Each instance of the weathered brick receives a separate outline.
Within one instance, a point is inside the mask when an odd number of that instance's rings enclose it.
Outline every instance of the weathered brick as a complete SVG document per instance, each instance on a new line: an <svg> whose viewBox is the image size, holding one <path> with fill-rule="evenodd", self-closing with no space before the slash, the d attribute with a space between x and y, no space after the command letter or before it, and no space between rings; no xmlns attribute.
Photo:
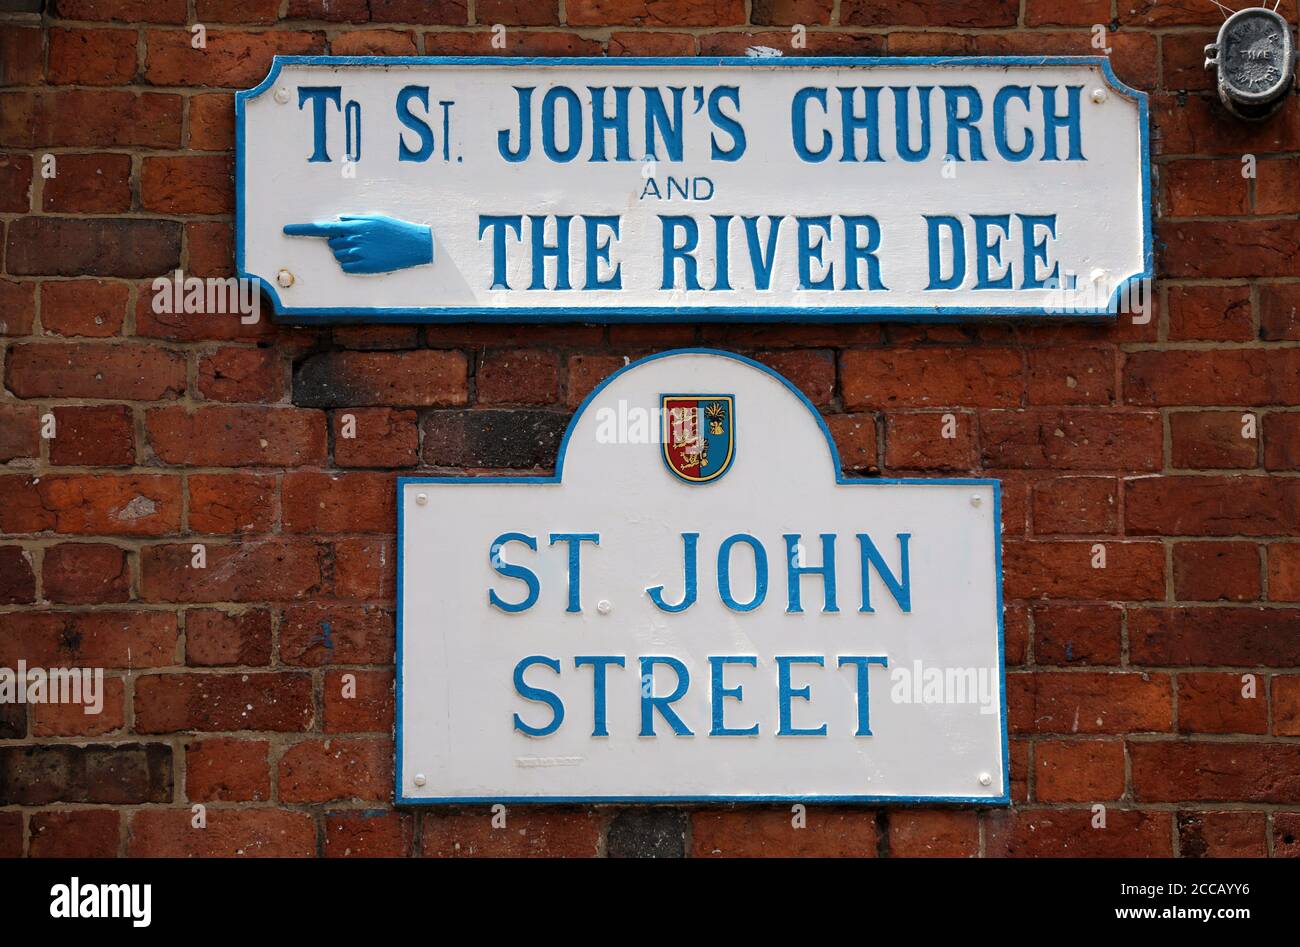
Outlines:
<svg viewBox="0 0 1300 947"><path fill-rule="evenodd" d="M979 827L977 813L971 812L913 809L908 808L890 811L888 821L888 844L891 857L975 857L979 848Z"/></svg>
<svg viewBox="0 0 1300 947"><path fill-rule="evenodd" d="M332 420L335 463L341 467L413 467L419 462L419 440L418 417L415 411L384 408L359 408L334 412Z"/></svg>
<svg viewBox="0 0 1300 947"><path fill-rule="evenodd" d="M1269 545L1267 551L1267 571L1268 597L1271 602L1300 602L1300 543L1275 543Z"/></svg>
<svg viewBox="0 0 1300 947"><path fill-rule="evenodd" d="M425 464L444 467L523 468L553 466L560 441L569 421L568 415L539 410L481 409L477 410L446 410L430 412L424 419L422 456Z"/></svg>
<svg viewBox="0 0 1300 947"><path fill-rule="evenodd" d="M1034 534L1041 535L1082 534L1110 534L1118 531L1118 484L1115 479L1104 477L1063 477L1035 482L1032 486L1031 496Z"/></svg>
<svg viewBox="0 0 1300 947"><path fill-rule="evenodd" d="M189 494L189 526L192 532L215 535L270 532L276 520L276 478L271 475L232 473L215 474L194 474L187 477Z"/></svg>
<svg viewBox="0 0 1300 947"><path fill-rule="evenodd" d="M181 230L178 222L135 218L94 218L24 217L8 225L6 264L9 273L17 275L152 277L176 268L180 262Z"/></svg>
<svg viewBox="0 0 1300 947"><path fill-rule="evenodd" d="M1169 415L1172 467L1191 469L1253 468L1258 466L1260 437L1258 417L1239 411L1221 411L1217 412L1176 412ZM1253 436L1245 437L1249 431Z"/></svg>
<svg viewBox="0 0 1300 947"><path fill-rule="evenodd" d="M1109 404L1115 400L1116 379L1115 372L1116 355L1113 348L1070 346L1063 346L1056 348L1035 348L1027 352L1027 400L1030 405L1088 405Z"/></svg>
<svg viewBox="0 0 1300 947"><path fill-rule="evenodd" d="M125 551L117 546L102 544L64 543L47 548L43 556L42 575L44 596L51 601L62 604L95 604L124 602L130 599L130 572Z"/></svg>
<svg viewBox="0 0 1300 947"><path fill-rule="evenodd" d="M235 140L234 107L233 94L212 92L194 95L190 98L187 131L187 145L191 151L233 151Z"/></svg>
<svg viewBox="0 0 1300 947"><path fill-rule="evenodd" d="M1151 542L1104 542L1105 565L1099 566L1100 559L1091 542L1044 541L1029 542L1007 541L1002 544L1005 594L1011 598L1108 599L1160 600L1164 598L1165 582L1165 556L1163 544Z"/></svg>
<svg viewBox="0 0 1300 947"><path fill-rule="evenodd" d="M32 282L19 282L0 278L0 337L30 335L35 317L36 284Z"/></svg>
<svg viewBox="0 0 1300 947"><path fill-rule="evenodd" d="M846 471L870 471L876 469L878 464L876 419L874 415L868 413L831 415L824 418L838 451L842 468Z"/></svg>
<svg viewBox="0 0 1300 947"><path fill-rule="evenodd" d="M887 467L917 470L967 470L975 465L976 439L976 419L974 414L967 412L891 412L886 416L885 433L885 459Z"/></svg>
<svg viewBox="0 0 1300 947"><path fill-rule="evenodd" d="M123 85L131 83L136 73L137 49L137 32L129 29L79 28L53 28L48 31L47 75L51 84L102 85Z"/></svg>
<svg viewBox="0 0 1300 947"><path fill-rule="evenodd" d="M841 355L841 384L844 407L851 411L859 408L1020 406L1025 390L1024 367L1021 354L1009 349L989 348L948 349L944 348L893 349L851 349Z"/></svg>
<svg viewBox="0 0 1300 947"><path fill-rule="evenodd" d="M228 30L208 30L205 48L192 48L189 30L144 30L146 50L143 67L143 79L150 84L161 86L202 86L244 89L255 86L268 74L274 55L304 55L325 52L325 34L320 32L299 32L283 30L257 33Z"/></svg>
<svg viewBox="0 0 1300 947"><path fill-rule="evenodd" d="M185 747L186 773L185 780L186 797L193 802L232 801L266 801L270 796L269 743L265 741L228 738L212 738L190 742Z"/></svg>
<svg viewBox="0 0 1300 947"><path fill-rule="evenodd" d="M33 737L67 736L100 737L122 731L125 727L125 688L122 678L106 677L103 682L102 695L99 699L102 705L97 713L86 713L88 704L94 710L92 701L34 704L31 709L31 732Z"/></svg>
<svg viewBox="0 0 1300 947"><path fill-rule="evenodd" d="M1260 476L1217 477L1213 476L1162 476L1125 480L1125 510L1127 531L1133 535L1288 535L1300 530L1300 481Z"/></svg>
<svg viewBox="0 0 1300 947"><path fill-rule="evenodd" d="M1300 470L1300 412L1271 412L1264 417L1263 424L1264 467L1268 470Z"/></svg>
<svg viewBox="0 0 1300 947"><path fill-rule="evenodd" d="M135 728L138 733L256 731L294 732L306 730L311 725L313 713L310 676L302 673L192 673L142 675L135 681Z"/></svg>
<svg viewBox="0 0 1300 947"><path fill-rule="evenodd" d="M842 0L840 22L851 26L905 26L928 27L939 23L956 28L989 27L1010 27L1016 24L1019 13L1019 0L909 0L905 4L892 3L885 0Z"/></svg>
<svg viewBox="0 0 1300 947"><path fill-rule="evenodd" d="M403 857L411 854L414 832L414 817L408 813L385 810L347 810L327 814L325 822L325 856L330 857Z"/></svg>
<svg viewBox="0 0 1300 947"><path fill-rule="evenodd" d="M392 663L395 645L394 617L391 611L374 606L312 605L290 607L284 611L280 625L280 658L287 665L316 666L332 664L373 664Z"/></svg>
<svg viewBox="0 0 1300 947"><path fill-rule="evenodd" d="M699 857L855 857L874 856L877 848L875 813L819 807L808 813L806 824L796 828L789 809L746 809L692 813L692 855Z"/></svg>
<svg viewBox="0 0 1300 947"><path fill-rule="evenodd" d="M180 24L186 22L187 8L186 0L57 0L56 7L58 16L64 19L77 20L165 23Z"/></svg>
<svg viewBox="0 0 1300 947"><path fill-rule="evenodd" d="M35 406L17 404L0 404L0 464L18 458L35 458L39 456L41 423L40 414Z"/></svg>
<svg viewBox="0 0 1300 947"><path fill-rule="evenodd" d="M517 807L509 810L505 828L493 828L491 814L486 810L452 812L430 811L423 820L421 852L425 857L511 857L534 856L565 857L593 857L597 855L600 837L608 816L592 811L573 811L561 809Z"/></svg>
<svg viewBox="0 0 1300 947"><path fill-rule="evenodd" d="M389 474L375 473L326 474L322 473L293 473L285 475L282 486L282 527L285 533L322 532L392 532L396 518L396 491L395 478Z"/></svg>
<svg viewBox="0 0 1300 947"><path fill-rule="evenodd" d="M1071 740L1067 741L1040 741L1035 748L1035 798L1041 802L1069 803L1088 803L1107 802L1120 798L1125 789L1125 759L1123 742L1119 740Z"/></svg>
<svg viewBox="0 0 1300 947"><path fill-rule="evenodd" d="M986 411L980 413L980 437L983 465L996 468L1037 468L1157 470L1163 466L1162 450L1163 436L1160 416L1155 412L1111 411L1095 409L1040 410L1024 411Z"/></svg>
<svg viewBox="0 0 1300 947"><path fill-rule="evenodd" d="M193 555L190 543L148 546L140 555L140 596L143 601L191 603L286 601L320 595L327 581L326 549L313 543L268 540L260 542L211 543L205 545L206 568L192 568Z"/></svg>
<svg viewBox="0 0 1300 947"><path fill-rule="evenodd" d="M129 288L126 284L99 280L71 280L67 281L47 281L41 285L41 323L46 334L65 336L109 337L121 333L129 297Z"/></svg>
<svg viewBox="0 0 1300 947"><path fill-rule="evenodd" d="M1175 341L1247 341L1254 337L1255 332L1252 320L1249 286L1199 286L1171 286L1168 290L1169 338Z"/></svg>
<svg viewBox="0 0 1300 947"><path fill-rule="evenodd" d="M1218 801L1285 803L1300 803L1300 743L1145 741L1129 743L1133 797L1139 802Z"/></svg>
<svg viewBox="0 0 1300 947"><path fill-rule="evenodd" d="M1034 605L1032 611L1035 634L1034 656L1037 664L1071 666L1100 665L1116 665L1120 663L1123 611L1114 605L1053 604Z"/></svg>
<svg viewBox="0 0 1300 947"><path fill-rule="evenodd" d="M35 478L20 476L0 476L0 531L17 533L53 531L66 534L160 536L177 531L180 524L181 501L179 477L151 475L114 475L102 474L51 475Z"/></svg>
<svg viewBox="0 0 1300 947"><path fill-rule="evenodd" d="M1263 339L1273 341L1300 340L1300 284L1270 284L1266 283L1259 286L1260 334Z"/></svg>
<svg viewBox="0 0 1300 947"><path fill-rule="evenodd" d="M558 399L559 379L559 357L553 352L531 350L490 351L483 357L476 374L477 401L484 404L552 404Z"/></svg>
<svg viewBox="0 0 1300 947"><path fill-rule="evenodd" d="M1180 856L1194 858L1264 857L1267 853L1267 815L1262 812L1195 812L1179 811L1177 819Z"/></svg>
<svg viewBox="0 0 1300 947"><path fill-rule="evenodd" d="M193 411L181 406L150 410L146 415L146 427L150 444L157 457L166 463L190 466L221 466L286 467L323 463L327 454L325 416L321 411L281 408L208 406Z"/></svg>
<svg viewBox="0 0 1300 947"><path fill-rule="evenodd" d="M1254 543L1238 542L1197 542L1175 544L1173 552L1173 573L1175 596L1181 601L1252 601L1261 598L1261 562L1259 549Z"/></svg>
<svg viewBox="0 0 1300 947"><path fill-rule="evenodd" d="M1172 855L1172 813L1111 808L1107 809L1105 828L1095 825L1091 809L1002 810L989 813L986 823L986 855L996 857L1168 857Z"/></svg>
<svg viewBox="0 0 1300 947"><path fill-rule="evenodd" d="M51 810L33 813L30 825L29 856L37 858L111 858L117 855L120 842L120 813L111 809L85 809L81 810Z"/></svg>
<svg viewBox="0 0 1300 947"><path fill-rule="evenodd" d="M124 405L98 405L94 406L60 406L53 409L55 421L55 436L49 440L49 455L51 464L66 466L129 466L135 463L134 421L131 408Z"/></svg>
<svg viewBox="0 0 1300 947"><path fill-rule="evenodd" d="M316 832L313 818L309 813L269 808L209 808L204 829L193 828L191 809L187 806L179 809L165 808L140 809L131 815L127 853L133 857L301 857L314 855L316 851Z"/></svg>
<svg viewBox="0 0 1300 947"><path fill-rule="evenodd" d="M285 380L280 354L273 349L266 348L222 347L200 358L198 366L197 390L206 400L250 403L279 401L284 394Z"/></svg>
<svg viewBox="0 0 1300 947"><path fill-rule="evenodd" d="M1129 610L1128 627L1131 660L1138 664L1162 666L1178 665L1203 666L1207 665L1253 667L1300 667L1300 642L1295 635L1300 609L1285 609L1190 607L1186 608L1135 608Z"/></svg>
<svg viewBox="0 0 1300 947"><path fill-rule="evenodd" d="M0 666L14 667L21 658L33 666L56 667L98 667L108 669L160 667L174 664L178 636L176 615L158 611L110 611L68 612L26 611L5 616L5 634L0 635Z"/></svg>
<svg viewBox="0 0 1300 947"><path fill-rule="evenodd" d="M192 666L264 666L270 662L272 649L272 627L271 614L268 610L255 608L237 612L230 612L214 609L191 609L186 611L185 628L186 664Z"/></svg>
<svg viewBox="0 0 1300 947"><path fill-rule="evenodd" d="M143 209L166 214L229 214L234 210L234 188L232 162L228 156L204 156L149 157L142 162L140 182L140 198Z"/></svg>
<svg viewBox="0 0 1300 947"><path fill-rule="evenodd" d="M1264 690L1264 681L1256 676L1253 696L1249 696L1243 674L1211 672L1179 673L1177 680L1178 714L1178 731L1185 733L1240 733L1263 734L1268 730L1268 703Z"/></svg>
<svg viewBox="0 0 1300 947"><path fill-rule="evenodd" d="M293 398L295 404L310 407L342 407L363 406L422 407L466 404L467 400L468 363L463 353L453 351L424 350L403 353L372 352L334 352L311 356L295 368Z"/></svg>
<svg viewBox="0 0 1300 947"><path fill-rule="evenodd" d="M65 90L61 91L14 92L0 93L0 145L22 148L109 146L113 147L176 148L181 142L182 100L180 95L100 90ZM57 248L64 233L73 234L74 230L50 234L49 240ZM169 266L163 265L147 275L166 270Z"/></svg>
<svg viewBox="0 0 1300 947"><path fill-rule="evenodd" d="M117 805L172 801L172 751L168 745L153 743L133 743L117 745L100 744L85 746L65 744L38 746L0 746L0 796L10 804L45 805L56 802L113 804Z"/></svg>
<svg viewBox="0 0 1300 947"><path fill-rule="evenodd" d="M334 671L326 673L324 680L324 731L331 733L391 732L393 728L395 696L393 688L394 674L388 671Z"/></svg>
<svg viewBox="0 0 1300 947"><path fill-rule="evenodd" d="M1116 672L1038 672L1007 674L1007 693L1010 730L1015 733L1111 734L1145 732L1169 732L1172 724L1172 686L1167 674Z"/></svg>
<svg viewBox="0 0 1300 947"><path fill-rule="evenodd" d="M0 546L0 604L6 605L34 603L35 598L35 578L32 555L19 546L13 545Z"/></svg>
<svg viewBox="0 0 1300 947"><path fill-rule="evenodd" d="M280 759L278 784L280 797L285 802L318 802L348 800L381 802L391 800L393 787L393 750L391 742L385 739L335 739L307 740L289 747Z"/></svg>
<svg viewBox="0 0 1300 947"><path fill-rule="evenodd" d="M106 398L152 401L176 398L186 387L185 358L176 353L149 345L88 343L20 343L10 348L6 366L6 386L19 397Z"/></svg>

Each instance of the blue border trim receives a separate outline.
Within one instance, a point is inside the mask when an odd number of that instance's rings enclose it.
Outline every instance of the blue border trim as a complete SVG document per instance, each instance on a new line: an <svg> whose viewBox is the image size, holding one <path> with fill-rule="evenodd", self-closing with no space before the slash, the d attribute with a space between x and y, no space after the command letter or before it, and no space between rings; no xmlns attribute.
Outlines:
<svg viewBox="0 0 1300 947"><path fill-rule="evenodd" d="M707 348L683 348L653 354L627 364L597 385L574 412L560 445L553 477L399 477L397 481L397 556L394 768L396 805L551 804L672 803L797 803L852 803L1009 805L1011 801L1005 656L1002 553L1001 484L997 478L845 478L840 457L828 425L811 401L787 378L766 365L732 352ZM722 357L756 368L782 383L802 403L816 421L826 441L837 485L949 485L992 486L993 498L995 572L997 579L997 612L1003 794L996 797L853 795L813 795L587 796L404 797L403 792L403 675L404 517L403 490L409 484L561 484L569 440L584 412L603 390L623 374L658 359L689 354L704 354Z"/></svg>
<svg viewBox="0 0 1300 947"><path fill-rule="evenodd" d="M253 88L235 93L236 143L236 198L235 247L237 276L256 281L271 300L277 321L304 325L341 323L517 323L744 322L853 323L893 321L940 322L1016 318L1113 321L1130 284L1154 278L1148 95L1118 80L1107 57L1077 56L910 57L554 57L469 56L465 57L275 56L268 76ZM1138 103L1143 225L1143 271L1121 280L1104 309L1062 313L1039 307L719 307L471 307L351 309L327 307L285 307L273 282L246 271L244 250L246 161L245 104L271 87L284 67L296 65L332 67L369 66L490 65L500 67L645 67L684 66L784 68L803 67L914 67L1097 66L1113 91Z"/></svg>

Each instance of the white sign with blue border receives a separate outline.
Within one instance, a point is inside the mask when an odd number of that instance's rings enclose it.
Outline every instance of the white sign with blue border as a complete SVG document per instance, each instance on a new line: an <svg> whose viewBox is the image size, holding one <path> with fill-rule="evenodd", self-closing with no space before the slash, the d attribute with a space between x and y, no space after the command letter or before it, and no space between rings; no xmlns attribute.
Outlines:
<svg viewBox="0 0 1300 947"><path fill-rule="evenodd" d="M266 81L237 95L237 261L240 274L260 281L281 317L297 321L872 321L1114 314L1152 271L1147 97L1117 81L1105 58L840 59L574 59L277 57Z"/></svg>
<svg viewBox="0 0 1300 947"><path fill-rule="evenodd" d="M780 374L736 354L688 349L649 357L618 372L587 398L566 431L554 477L403 478L399 483L397 797L398 803L696 801L790 801L1006 803L1009 786L1002 630L999 486L997 480L897 480L844 478L830 432L813 406Z"/></svg>

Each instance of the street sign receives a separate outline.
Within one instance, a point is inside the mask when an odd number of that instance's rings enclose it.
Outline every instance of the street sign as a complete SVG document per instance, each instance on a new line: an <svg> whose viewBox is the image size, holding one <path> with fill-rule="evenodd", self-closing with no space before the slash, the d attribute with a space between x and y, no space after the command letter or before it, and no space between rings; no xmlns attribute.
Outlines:
<svg viewBox="0 0 1300 947"><path fill-rule="evenodd" d="M1008 799L998 481L845 479L828 429L810 403L776 372L735 354L691 350L652 356L621 370L593 393L570 422L553 477L401 478L399 485L397 802L402 803L808 800L1006 803Z"/></svg>
<svg viewBox="0 0 1300 947"><path fill-rule="evenodd" d="M956 59L575 59L278 57L263 84L237 95L237 262L241 274L261 281L281 317L297 321L872 321L1112 314L1130 300L1134 284L1153 272L1146 96L1119 83L1102 57L1011 57Z"/></svg>

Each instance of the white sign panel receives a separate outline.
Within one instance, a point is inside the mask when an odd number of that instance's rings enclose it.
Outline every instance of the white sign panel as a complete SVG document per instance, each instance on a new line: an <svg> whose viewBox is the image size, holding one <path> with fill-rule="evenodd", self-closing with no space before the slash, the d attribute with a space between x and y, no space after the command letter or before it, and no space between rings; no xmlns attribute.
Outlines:
<svg viewBox="0 0 1300 947"><path fill-rule="evenodd" d="M759 364L725 352L685 351L650 357L621 371L594 393L571 421L553 478L407 478L400 481L397 796L400 803L575 801L783 800L1007 802L1008 786L1001 614L999 494L997 481L843 479L830 434L813 407L785 379Z"/></svg>
<svg viewBox="0 0 1300 947"><path fill-rule="evenodd" d="M281 314L301 321L367 318L394 321L846 321L1114 313L1152 268L1146 97L1118 82L1103 58L865 59L500 59L279 57L264 83L237 96L237 257L240 273L261 280Z"/></svg>

